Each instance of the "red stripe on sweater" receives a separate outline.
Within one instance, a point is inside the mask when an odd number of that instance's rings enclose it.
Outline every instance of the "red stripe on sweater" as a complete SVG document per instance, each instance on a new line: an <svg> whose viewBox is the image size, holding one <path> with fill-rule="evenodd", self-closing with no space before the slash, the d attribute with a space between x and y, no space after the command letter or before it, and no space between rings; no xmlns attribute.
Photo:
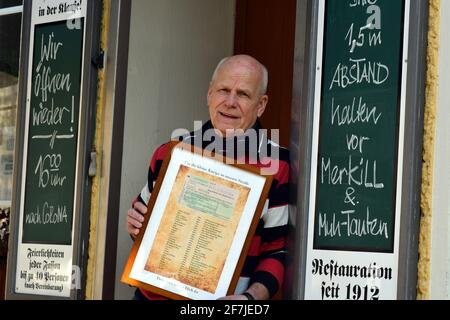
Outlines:
<svg viewBox="0 0 450 320"><path fill-rule="evenodd" d="M278 173L275 178L278 180L278 185L287 184L289 181L289 166L287 162L283 161L279 161L279 168Z"/></svg>
<svg viewBox="0 0 450 320"><path fill-rule="evenodd" d="M281 238L279 239L278 239L269 243L264 243L261 247L261 253L270 251L279 250L283 249L285 246L285 238Z"/></svg>
<svg viewBox="0 0 450 320"><path fill-rule="evenodd" d="M156 162L159 160L164 160L166 155L169 150L170 144L168 143L166 143L157 148L157 150L155 151L151 161L150 167L153 172L155 173L156 166Z"/></svg>
<svg viewBox="0 0 450 320"><path fill-rule="evenodd" d="M251 244L249 250L247 254L248 256L252 256L254 257L259 256L260 247L261 241L261 237L259 236L254 236L251 242Z"/></svg>
<svg viewBox="0 0 450 320"><path fill-rule="evenodd" d="M151 300L167 300L169 299L165 297L146 290L140 289L141 293L148 299Z"/></svg>
<svg viewBox="0 0 450 320"><path fill-rule="evenodd" d="M278 261L279 260L269 258L262 261L261 262L257 268L256 271L264 271L269 273L273 275L277 280L279 285L283 284L284 274L284 268L283 264Z"/></svg>
<svg viewBox="0 0 450 320"><path fill-rule="evenodd" d="M274 167L278 167L278 170L274 177L278 182L278 186L279 185L285 184L289 182L289 165L286 161L273 159L271 158L265 158L260 161L265 162L269 163L265 165L259 163L255 167L262 168L267 168L271 166Z"/></svg>

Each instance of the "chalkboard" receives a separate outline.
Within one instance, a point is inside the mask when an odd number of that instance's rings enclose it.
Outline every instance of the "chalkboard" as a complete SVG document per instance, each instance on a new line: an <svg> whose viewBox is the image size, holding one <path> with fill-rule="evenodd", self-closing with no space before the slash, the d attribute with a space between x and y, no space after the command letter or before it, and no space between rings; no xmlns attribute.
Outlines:
<svg viewBox="0 0 450 320"><path fill-rule="evenodd" d="M72 234L78 139L78 132L80 97L84 19L75 27L70 27L66 21L55 22L36 25L34 39L33 60L31 72L31 94L30 109L27 114L28 124L28 134L26 160L26 168L22 243L31 243L72 245Z"/></svg>
<svg viewBox="0 0 450 320"><path fill-rule="evenodd" d="M393 252L394 242L397 169L402 68L404 9L404 0L326 0L323 47L321 101L314 229L314 249L380 252Z"/></svg>

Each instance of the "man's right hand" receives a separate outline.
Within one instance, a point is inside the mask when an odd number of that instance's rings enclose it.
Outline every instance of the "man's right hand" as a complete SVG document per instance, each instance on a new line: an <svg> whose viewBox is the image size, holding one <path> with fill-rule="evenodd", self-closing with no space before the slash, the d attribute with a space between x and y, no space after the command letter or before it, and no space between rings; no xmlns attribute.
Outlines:
<svg viewBox="0 0 450 320"><path fill-rule="evenodd" d="M130 235L134 238L138 235L144 219L143 215L147 212L147 208L145 205L138 201L136 201L133 205L133 207L128 210L127 215L127 230Z"/></svg>

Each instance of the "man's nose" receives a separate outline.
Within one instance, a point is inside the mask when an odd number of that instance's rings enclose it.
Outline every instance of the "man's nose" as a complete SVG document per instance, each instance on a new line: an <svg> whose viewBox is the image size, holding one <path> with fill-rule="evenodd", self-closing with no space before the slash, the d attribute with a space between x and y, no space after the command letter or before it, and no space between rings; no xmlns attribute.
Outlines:
<svg viewBox="0 0 450 320"><path fill-rule="evenodd" d="M226 101L226 105L229 107L236 107L237 105L237 97L235 93L231 92L227 95Z"/></svg>

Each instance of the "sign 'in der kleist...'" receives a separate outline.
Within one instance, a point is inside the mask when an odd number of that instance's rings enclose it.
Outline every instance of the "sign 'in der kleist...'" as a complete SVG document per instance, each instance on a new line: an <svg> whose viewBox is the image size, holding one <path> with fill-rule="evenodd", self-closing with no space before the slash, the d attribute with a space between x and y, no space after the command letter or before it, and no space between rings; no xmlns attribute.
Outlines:
<svg viewBox="0 0 450 320"><path fill-rule="evenodd" d="M81 98L83 57L85 37L86 0L32 0L32 10L26 112L23 172L21 184L20 215L15 286L15 293L51 296L70 297L70 291L76 280L72 277L76 270L73 266L74 217L78 205L75 201L78 175L77 168L79 149L80 102Z"/></svg>
<svg viewBox="0 0 450 320"><path fill-rule="evenodd" d="M332 300L373 300L397 298L400 221L405 102L409 16L410 0L321 0L319 11L319 24L315 94L313 150L305 291L305 299Z"/></svg>

